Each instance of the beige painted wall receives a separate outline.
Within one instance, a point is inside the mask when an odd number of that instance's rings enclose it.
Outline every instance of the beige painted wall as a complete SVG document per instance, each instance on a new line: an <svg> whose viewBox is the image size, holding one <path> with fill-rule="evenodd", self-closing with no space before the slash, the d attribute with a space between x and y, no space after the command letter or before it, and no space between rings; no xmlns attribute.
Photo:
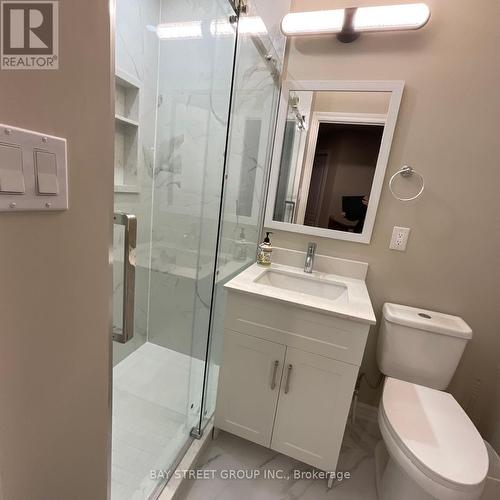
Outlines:
<svg viewBox="0 0 500 500"><path fill-rule="evenodd" d="M406 205L393 199L385 186L382 194L371 245L367 245L324 239L318 240L320 253L369 261L368 287L379 319L382 305L387 300L461 315L469 322L475 333L452 383L451 390L486 435L490 436L498 419L490 412L500 353L499 309L500 305L500 223L499 195L500 189L500 63L498 58L500 2L481 0L472 4L467 0L427 0L433 14L430 24L421 31L395 34L366 34L350 45L341 44L331 37L303 39L290 43L288 69L290 79L406 79L406 86L386 178L407 162L425 175L427 188L421 199ZM295 0L293 9L298 11L358 4L381 4L381 0L345 2L338 0ZM409 226L412 230L406 254L388 250L393 225ZM311 237L276 231L274 244L303 250ZM375 380L377 372L375 357L377 330L372 329L363 366ZM361 398L374 404L377 395L365 387ZM482 381L479 396L475 397L473 388L478 378Z"/></svg>
<svg viewBox="0 0 500 500"><path fill-rule="evenodd" d="M111 275L108 259L112 225L113 154L110 82L110 50L109 9L107 0L60 0L60 69L56 71L0 71L0 122L68 138L70 211L53 215L29 214L0 214L1 246L0 327L0 480L4 500L105 500L107 493L107 461L109 406L108 368L109 364L109 317L111 289Z"/></svg>
<svg viewBox="0 0 500 500"><path fill-rule="evenodd" d="M329 91L324 92L316 92L314 102L314 112L360 113L386 114L390 103L391 93L387 92L359 92Z"/></svg>
<svg viewBox="0 0 500 500"><path fill-rule="evenodd" d="M500 361L496 368L496 375L495 382L493 386L492 399L493 399L492 404L493 410L490 412L488 412L488 422L491 436L489 441L500 455Z"/></svg>

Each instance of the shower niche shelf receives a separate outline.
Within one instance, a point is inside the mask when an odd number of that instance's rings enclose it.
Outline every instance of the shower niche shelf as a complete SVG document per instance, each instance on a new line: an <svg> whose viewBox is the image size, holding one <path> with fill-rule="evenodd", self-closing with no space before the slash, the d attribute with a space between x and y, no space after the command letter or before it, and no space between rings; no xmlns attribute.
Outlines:
<svg viewBox="0 0 500 500"><path fill-rule="evenodd" d="M140 132L139 113L141 85L137 79L118 69L115 76L115 154L114 177L114 191L122 193L139 193L138 169L139 157L139 138Z"/></svg>

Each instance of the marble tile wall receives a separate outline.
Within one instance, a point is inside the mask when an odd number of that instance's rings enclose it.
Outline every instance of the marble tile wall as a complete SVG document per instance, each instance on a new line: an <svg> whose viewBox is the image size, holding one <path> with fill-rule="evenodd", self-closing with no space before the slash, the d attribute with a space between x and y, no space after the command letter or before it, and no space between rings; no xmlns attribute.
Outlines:
<svg viewBox="0 0 500 500"><path fill-rule="evenodd" d="M115 193L115 210L136 214L138 221L138 229L135 310L135 339L126 345L114 344L115 364L147 340L147 327L149 283L150 240L152 205L152 193L154 153L156 122L156 100L157 92L159 40L153 29L159 22L160 10L160 0L116 0L116 37L115 46L116 70L121 74L127 75L140 84L139 107L139 136L137 173L138 193ZM123 229L115 226L114 305L114 324L121 324L123 284Z"/></svg>
<svg viewBox="0 0 500 500"><path fill-rule="evenodd" d="M235 37L228 20L231 11L227 0L117 0L117 27L116 56L117 68L141 82L139 166L139 194L116 193L116 209L136 213L139 223L136 288L136 332L134 340L125 346L115 345L116 361L120 360L146 340L203 360L206 348L224 161ZM221 253L218 262L221 284L253 261L260 234L260 227L277 98L277 87L265 63L248 35L241 34L239 43L227 167L228 177L225 193ZM282 55L285 42L279 32L279 23L286 1L272 6L256 1L251 6L255 15L261 15L268 26L269 36L264 37L265 44ZM214 368L219 363L225 298L223 288L218 287L212 359ZM121 316L121 259L122 237L119 228L116 242L115 289L115 316ZM189 36L162 38L156 25L170 27L175 23L182 26L199 26L199 33ZM246 243L238 241L243 230ZM238 209L244 199L245 209Z"/></svg>
<svg viewBox="0 0 500 500"><path fill-rule="evenodd" d="M224 0L191 0L187 2L172 0L117 0L116 65L119 70L141 82L139 161L138 165L139 193L133 194L116 193L116 209L136 213L139 222L137 282L136 287L136 338L130 347L117 346L117 361L146 339L149 314L149 333L153 341L162 345L177 346L183 352L203 353L202 341L208 320L206 304L210 301L211 288L206 279L194 280L166 272L163 266L155 267L154 260L167 258L173 264L185 250L199 252L204 265L214 257L227 121L228 94L233 60L234 37L222 32L220 36L213 36L212 22L220 22L227 31L228 3ZM252 258L257 241L264 172L262 168L266 161L269 126L260 115L271 106L267 89L269 76L250 40L240 39L239 65L231 139L230 157L231 173L227 190L225 235L221 247L227 261L235 252L235 243L244 228L248 251ZM159 40L155 28L159 21L166 24L199 22L203 33L201 38ZM253 176L252 207L250 216L237 217L236 204L241 193L242 172L237 168L246 159L249 170L254 164L257 171ZM277 49L284 46L277 30L283 2L272 7L256 0L255 5L268 25ZM122 230L116 229L115 317L121 316ZM259 120L261 135L254 154L246 143L245 132L249 120ZM165 300L165 289L175 288L180 280L185 282L179 288L183 293L169 295L177 300ZM148 312L149 264L151 250L152 266L150 297L151 307ZM153 216L153 245L148 244ZM190 340L190 328L196 331L195 338ZM155 131L157 142L155 162ZM244 110L252 110L252 116Z"/></svg>
<svg viewBox="0 0 500 500"><path fill-rule="evenodd" d="M132 368L122 387L115 388L115 435L113 464L114 498L142 498L152 483L141 479L153 462L167 464L184 442L189 431L199 420L207 341L225 158L228 176L225 194L218 281L221 285L254 260L259 234L277 95L277 88L266 65L248 36L240 35L229 145L226 149L235 42L235 34L228 20L232 11L227 0L117 0L116 11L116 71L140 85L137 193L115 193L115 210L136 214L138 221L135 327L135 338L126 345L114 343L114 362L124 361L115 368L115 381L119 384L125 368ZM212 412L215 401L222 337L225 297L225 290L219 285L216 291L215 322L208 387L208 413ZM123 281L123 228L115 227L114 312L116 326L121 324ZM150 450L135 449L133 440L146 429L157 432L156 423L176 443L160 441ZM168 28L173 23L189 26L198 23L200 34L190 37L161 39L161 25ZM176 355L183 359L182 370L177 370ZM158 401L151 401L151 394L162 395L158 410ZM137 388L134 394L126 394L125 388ZM167 360L160 354L168 352L174 356ZM238 241L243 230L246 243Z"/></svg>
<svg viewBox="0 0 500 500"><path fill-rule="evenodd" d="M232 11L227 0L162 0L161 22L165 33L175 24L188 29L197 26L199 31L192 36L164 38L160 43L157 130L157 150L154 177L151 290L150 294L149 341L204 360L207 341L222 184L235 42L235 33L228 20ZM200 384L203 374L198 382L192 375L189 389L190 401L199 408L201 401ZM167 260L167 265L156 264L157 258Z"/></svg>

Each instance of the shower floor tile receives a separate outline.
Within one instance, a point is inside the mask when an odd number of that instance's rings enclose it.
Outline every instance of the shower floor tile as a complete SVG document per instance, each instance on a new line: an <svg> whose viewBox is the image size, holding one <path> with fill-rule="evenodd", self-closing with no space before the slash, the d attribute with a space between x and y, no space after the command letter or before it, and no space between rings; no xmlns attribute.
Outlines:
<svg viewBox="0 0 500 500"><path fill-rule="evenodd" d="M189 401L196 395L201 395L204 365L202 361L169 349L150 343L145 343L121 362L115 366L113 374L112 484L112 500L146 500L158 482L151 479L151 471L168 469L183 447L195 422L200 401Z"/></svg>

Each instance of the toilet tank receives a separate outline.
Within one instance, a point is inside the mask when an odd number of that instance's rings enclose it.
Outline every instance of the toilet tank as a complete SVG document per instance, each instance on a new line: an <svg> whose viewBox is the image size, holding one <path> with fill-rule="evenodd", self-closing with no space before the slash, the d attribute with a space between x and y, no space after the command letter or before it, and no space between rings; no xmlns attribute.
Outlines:
<svg viewBox="0 0 500 500"><path fill-rule="evenodd" d="M383 319L379 333L377 349L377 357L379 368L384 375L440 390L447 388L455 372L467 343L472 337L472 330L463 319L458 317L407 306L385 303L383 309Z"/></svg>

